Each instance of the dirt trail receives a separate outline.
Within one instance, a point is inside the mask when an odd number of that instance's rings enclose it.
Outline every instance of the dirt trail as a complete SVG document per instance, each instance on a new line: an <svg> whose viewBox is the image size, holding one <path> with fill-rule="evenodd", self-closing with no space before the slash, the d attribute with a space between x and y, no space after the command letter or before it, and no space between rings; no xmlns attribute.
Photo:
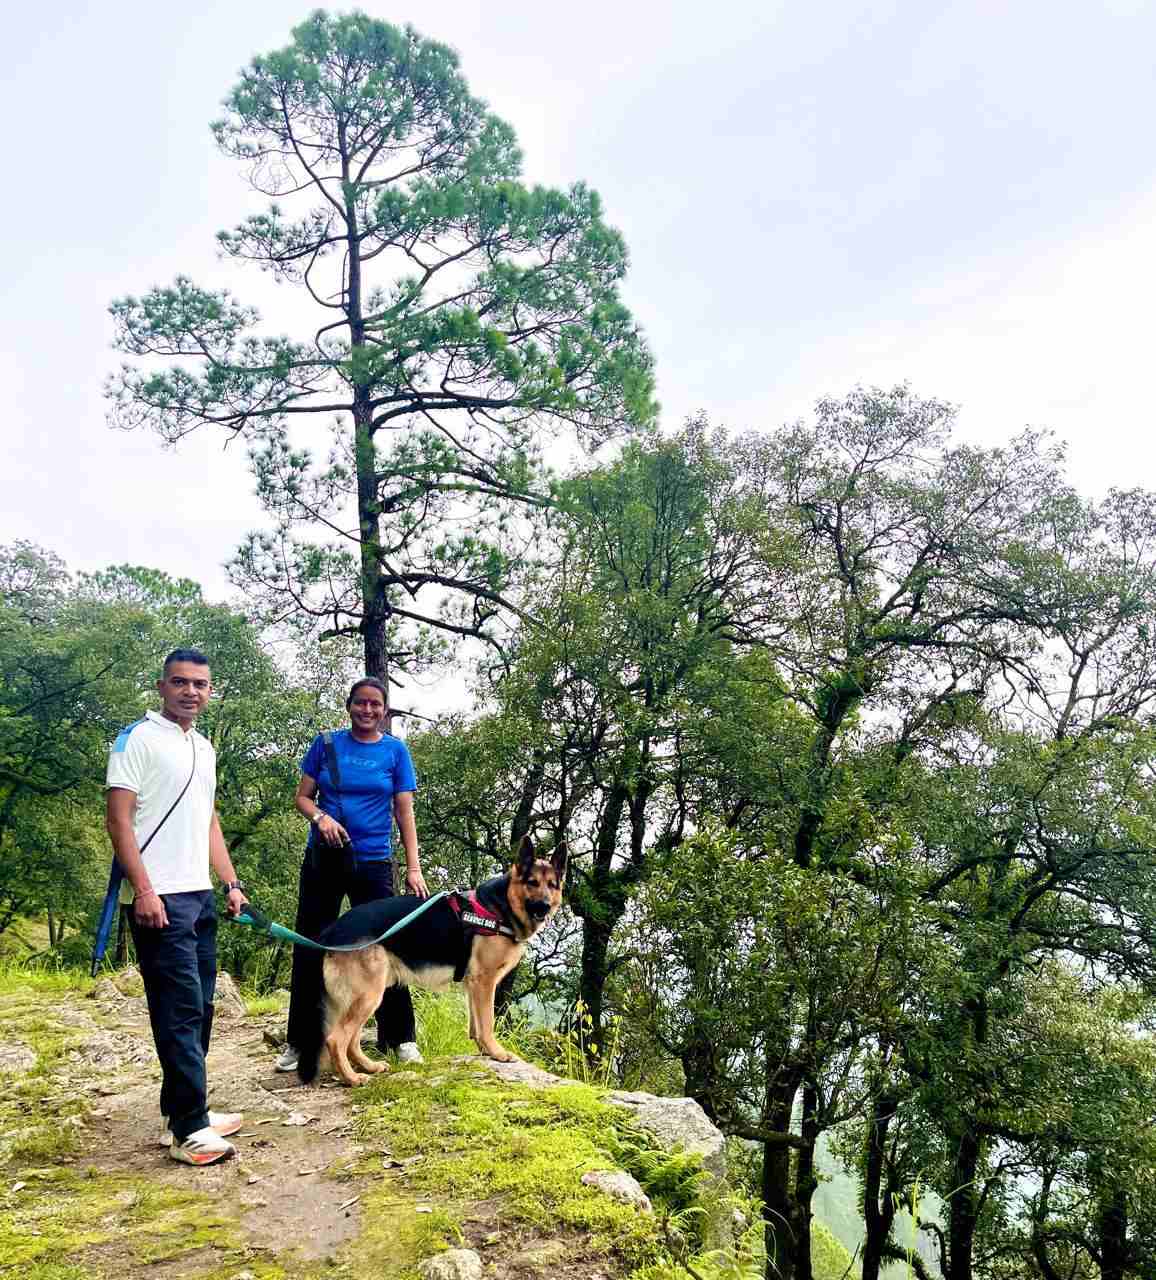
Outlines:
<svg viewBox="0 0 1156 1280"><path fill-rule="evenodd" d="M97 1069L89 1089L93 1107L76 1161L102 1171L146 1176L152 1183L207 1191L228 1215L238 1214L250 1248L307 1259L326 1257L359 1232L358 1180L342 1166L352 1167L359 1152L350 1139L351 1092L336 1085L300 1086L295 1075L277 1074L273 1068L276 1052L267 1033L281 1025L281 1016L251 1020L219 1006L208 1063L211 1107L245 1112L245 1127L233 1138L238 1158L198 1170L174 1161L159 1143L161 1128L158 1106L159 1075L142 997L107 998L91 1003L94 1037L74 1055ZM66 1017L75 1027L87 1011L80 1007Z"/></svg>

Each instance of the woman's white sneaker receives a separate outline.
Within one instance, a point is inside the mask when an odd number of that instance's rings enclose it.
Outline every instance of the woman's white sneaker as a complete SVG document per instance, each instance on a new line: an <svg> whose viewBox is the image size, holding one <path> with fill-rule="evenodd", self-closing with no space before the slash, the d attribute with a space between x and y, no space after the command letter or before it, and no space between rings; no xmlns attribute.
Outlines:
<svg viewBox="0 0 1156 1280"><path fill-rule="evenodd" d="M178 1143L174 1136L170 1146L170 1155L175 1160L196 1166L212 1164L235 1154L235 1147L209 1126L196 1131Z"/></svg>
<svg viewBox="0 0 1156 1280"><path fill-rule="evenodd" d="M396 1055L398 1063L407 1063L420 1064L425 1062L417 1044L411 1041L402 1043L397 1047Z"/></svg>
<svg viewBox="0 0 1156 1280"><path fill-rule="evenodd" d="M287 1045L275 1063L275 1071L284 1073L297 1071L299 1059L299 1053L294 1047Z"/></svg>

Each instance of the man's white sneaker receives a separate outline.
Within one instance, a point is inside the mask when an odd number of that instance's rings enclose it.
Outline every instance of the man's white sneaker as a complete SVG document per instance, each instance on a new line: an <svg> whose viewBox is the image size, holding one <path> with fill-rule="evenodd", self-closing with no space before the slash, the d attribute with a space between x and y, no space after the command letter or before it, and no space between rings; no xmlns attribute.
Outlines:
<svg viewBox="0 0 1156 1280"><path fill-rule="evenodd" d="M294 1047L287 1045L277 1060L275 1066L275 1071L284 1073L296 1071L298 1066L299 1058L299 1053Z"/></svg>
<svg viewBox="0 0 1156 1280"><path fill-rule="evenodd" d="M419 1064L423 1063L424 1059L416 1043L411 1041L402 1043L397 1047L396 1054L398 1063L408 1063Z"/></svg>
<svg viewBox="0 0 1156 1280"><path fill-rule="evenodd" d="M209 1118L209 1127L222 1137L227 1137L239 1132L243 1126L243 1113L220 1113L210 1110L208 1114ZM159 1146L172 1146L173 1136L167 1118L162 1118L162 1131L157 1140Z"/></svg>
<svg viewBox="0 0 1156 1280"><path fill-rule="evenodd" d="M212 1164L235 1154L235 1147L227 1141L209 1125L189 1135L185 1140L179 1143L173 1138L170 1147L170 1155L175 1160L196 1166Z"/></svg>

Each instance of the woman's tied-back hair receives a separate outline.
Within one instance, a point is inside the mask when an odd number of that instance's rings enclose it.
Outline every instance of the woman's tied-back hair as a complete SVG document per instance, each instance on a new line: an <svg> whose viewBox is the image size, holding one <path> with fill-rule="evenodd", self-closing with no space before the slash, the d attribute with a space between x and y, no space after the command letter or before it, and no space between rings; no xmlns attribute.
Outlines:
<svg viewBox="0 0 1156 1280"><path fill-rule="evenodd" d="M377 678L368 676L355 681L351 687L346 702L347 710L351 708L353 698L358 689L368 686L374 688L380 692L387 708L389 704L388 693L385 684Z"/></svg>

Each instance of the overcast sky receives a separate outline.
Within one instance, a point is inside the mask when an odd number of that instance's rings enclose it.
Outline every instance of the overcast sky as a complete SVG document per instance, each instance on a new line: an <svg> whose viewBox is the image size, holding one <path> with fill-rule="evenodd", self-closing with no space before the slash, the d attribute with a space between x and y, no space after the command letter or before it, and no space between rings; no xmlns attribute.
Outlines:
<svg viewBox="0 0 1156 1280"><path fill-rule="evenodd" d="M625 293L654 350L666 428L699 409L732 428L770 427L805 413L819 396L908 379L917 392L957 402L966 436L995 443L1028 424L1053 428L1070 442L1074 479L1091 494L1114 484L1156 486L1152 396L1153 299L1156 295L1155 4L1129 0L822 3L720 0L708 5L591 0L562 7L529 0L405 0L363 7L456 47L471 89L517 130L529 182L592 184L630 247L632 266ZM215 598L228 591L220 565L258 517L242 455L207 436L166 452L152 435L115 433L106 426L101 383L118 359L109 349L108 301L184 274L246 296L248 276L215 258L213 232L240 219L246 191L237 167L214 150L207 125L250 56L280 47L310 7L281 0L201 0L197 5L63 0L46 10L23 4L6 17L4 242L7 246L0 340L5 512L0 539L32 538L78 569L130 561L197 578Z"/></svg>

